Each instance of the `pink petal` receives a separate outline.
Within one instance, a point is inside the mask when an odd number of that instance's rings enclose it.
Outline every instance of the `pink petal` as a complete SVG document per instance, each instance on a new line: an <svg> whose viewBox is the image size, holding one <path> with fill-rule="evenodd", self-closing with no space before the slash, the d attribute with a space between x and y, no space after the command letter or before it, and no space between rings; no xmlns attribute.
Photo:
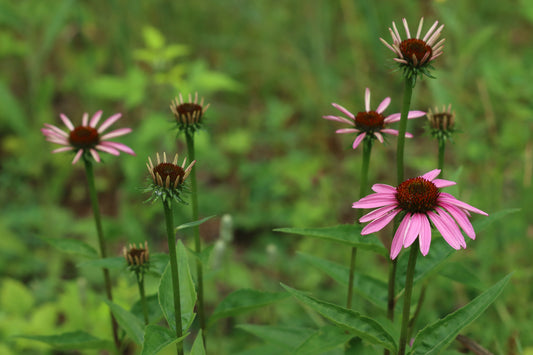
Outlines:
<svg viewBox="0 0 533 355"><path fill-rule="evenodd" d="M371 111L370 106L370 94L371 96L370 90L371 89L367 88L365 90L365 109L367 112Z"/></svg>
<svg viewBox="0 0 533 355"><path fill-rule="evenodd" d="M405 238L405 233L408 226L410 222L410 215L409 213L404 216L404 217L400 223L400 224L394 235L393 240L391 247L391 251L390 255L391 259L395 259L401 250L403 246Z"/></svg>
<svg viewBox="0 0 533 355"><path fill-rule="evenodd" d="M364 132L360 134L359 134L356 138L353 143L353 149L356 149L361 142L362 142L366 135L366 133Z"/></svg>
<svg viewBox="0 0 533 355"><path fill-rule="evenodd" d="M343 117L330 115L326 115L328 116L323 116L323 118L328 120L335 121L343 123L346 123L353 126L355 125L355 122L353 120L349 120Z"/></svg>
<svg viewBox="0 0 533 355"><path fill-rule="evenodd" d="M411 38L411 37L408 26L407 22L405 18L402 19L403 22L407 37L407 38Z"/></svg>
<svg viewBox="0 0 533 355"><path fill-rule="evenodd" d="M391 101L390 97L386 97L379 105L377 109L376 108L376 112L381 114L389 105Z"/></svg>
<svg viewBox="0 0 533 355"><path fill-rule="evenodd" d="M101 161L100 158L100 157L98 153L95 149L89 149L90 153L95 160L95 161L99 163Z"/></svg>
<svg viewBox="0 0 533 355"><path fill-rule="evenodd" d="M439 196L439 201L446 202L456 206L463 209L479 214L487 216L489 215L485 212L480 210L468 204L457 199L450 194L442 192Z"/></svg>
<svg viewBox="0 0 533 355"><path fill-rule="evenodd" d="M425 256L428 254L430 247L432 235L431 231L431 227L429 221L424 215L421 220L420 235L419 240L421 253Z"/></svg>
<svg viewBox="0 0 533 355"><path fill-rule="evenodd" d="M383 217L397 207L397 206L392 205L394 206L387 206L379 208L371 212L370 212L359 219L359 222L364 223L369 222L373 220L378 219ZM398 211L395 211L394 214L398 214Z"/></svg>
<svg viewBox="0 0 533 355"><path fill-rule="evenodd" d="M464 237L459 228L456 222L446 211L441 208L437 208L436 211L441 217L443 221L444 221L459 243L463 248L466 248L466 243L464 239Z"/></svg>
<svg viewBox="0 0 533 355"><path fill-rule="evenodd" d="M104 140L106 140L112 138L113 138L127 134L131 132L133 130L130 128L121 128L108 133L104 135L99 139Z"/></svg>
<svg viewBox="0 0 533 355"><path fill-rule="evenodd" d="M382 134L378 132L374 132L374 136L377 138L380 143L383 143L384 141Z"/></svg>
<svg viewBox="0 0 533 355"><path fill-rule="evenodd" d="M65 125L66 125L69 130L72 131L74 130L74 127L72 123L69 118L65 115L61 113L60 116L60 117Z"/></svg>
<svg viewBox="0 0 533 355"><path fill-rule="evenodd" d="M333 106L340 111L353 120L355 117L352 113L342 106L338 104L334 103L332 103L332 107Z"/></svg>
<svg viewBox="0 0 533 355"><path fill-rule="evenodd" d="M422 111L418 111L417 110L413 111L409 111L408 114L408 119L411 119L421 117L426 115L426 112Z"/></svg>
<svg viewBox="0 0 533 355"><path fill-rule="evenodd" d="M384 184L375 184L372 186L372 190L378 193L390 193L395 194L396 192L396 188L392 186Z"/></svg>
<svg viewBox="0 0 533 355"><path fill-rule="evenodd" d="M429 217L437 229L438 229L442 236L451 247L457 250L459 250L461 247L457 240L456 239L451 233L446 225L442 220L440 216L435 213L431 211L428 211L427 213Z"/></svg>
<svg viewBox="0 0 533 355"><path fill-rule="evenodd" d="M435 21L435 22L432 26L428 31L424 37L423 40L425 42L427 42L428 37L429 37L438 24L438 21Z"/></svg>
<svg viewBox="0 0 533 355"><path fill-rule="evenodd" d="M396 52L394 48L382 38L380 38L381 42L388 47L391 51Z"/></svg>
<svg viewBox="0 0 533 355"><path fill-rule="evenodd" d="M390 134L393 135L398 136L399 132L397 130L391 129L385 128L387 129L382 129L381 132L384 133Z"/></svg>
<svg viewBox="0 0 533 355"><path fill-rule="evenodd" d="M79 159L80 159L83 153L83 149L79 149L74 158L72 162L72 164L73 164L77 163Z"/></svg>
<svg viewBox="0 0 533 355"><path fill-rule="evenodd" d="M65 132L57 127L49 124L45 124L46 127L50 130L59 135L64 137L68 137L69 135Z"/></svg>
<svg viewBox="0 0 533 355"><path fill-rule="evenodd" d="M385 123L390 123L399 121L401 117L401 113L395 113L386 117L384 120Z"/></svg>
<svg viewBox="0 0 533 355"><path fill-rule="evenodd" d="M126 153L134 156L136 155L134 151L129 147L121 143L115 142L105 141L101 143L101 145L109 147L122 151Z"/></svg>
<svg viewBox="0 0 533 355"><path fill-rule="evenodd" d="M421 20L420 20L416 36L415 38L418 39L419 39L419 38L423 25L424 18L422 17L421 16Z"/></svg>
<svg viewBox="0 0 533 355"><path fill-rule="evenodd" d="M361 232L362 235L366 235L369 234L374 233L382 229L388 224L392 221L399 211L395 212L397 213L390 213L385 215L380 218L374 220L365 226Z"/></svg>
<svg viewBox="0 0 533 355"><path fill-rule="evenodd" d="M344 129L339 129L334 132L340 134L351 133L358 133L359 131L358 129L352 128L348 128Z"/></svg>
<svg viewBox="0 0 533 355"><path fill-rule="evenodd" d="M47 141L58 144L65 145L70 145L70 144L66 138L54 136L48 136L46 139Z"/></svg>
<svg viewBox="0 0 533 355"><path fill-rule="evenodd" d="M412 245L420 233L420 229L422 225L421 219L424 218L428 218L423 215L419 213L414 213L411 218L410 224L409 225L406 231L405 239L403 244L404 248L407 248Z"/></svg>
<svg viewBox="0 0 533 355"><path fill-rule="evenodd" d="M104 144L100 144L95 146L95 148L99 150L113 155L117 156L121 153L119 151L113 148L102 145Z"/></svg>
<svg viewBox="0 0 533 355"><path fill-rule="evenodd" d="M52 151L52 153L58 153L72 150L75 148L70 146L68 147L64 147L58 148Z"/></svg>
<svg viewBox="0 0 533 355"><path fill-rule="evenodd" d="M88 117L89 117L88 113L84 113L82 119L82 126L88 126Z"/></svg>
<svg viewBox="0 0 533 355"><path fill-rule="evenodd" d="M104 131L118 120L120 119L122 115L121 113L116 113L118 114L115 114L110 117L105 121L103 123L98 129L98 133L100 133L104 132Z"/></svg>
<svg viewBox="0 0 533 355"><path fill-rule="evenodd" d="M475 239L476 235L473 227L463 210L450 204L445 203L441 203L441 207L448 211L452 217L456 220L459 225L467 235L469 237L472 239Z"/></svg>
<svg viewBox="0 0 533 355"><path fill-rule="evenodd" d="M103 110L100 110L96 112L91 119L89 126L90 124L90 128L91 127L95 128L99 121L102 115Z"/></svg>
<svg viewBox="0 0 533 355"><path fill-rule="evenodd" d="M440 174L441 170L439 169L435 169L428 172L421 176L423 178L427 180L432 181Z"/></svg>
<svg viewBox="0 0 533 355"><path fill-rule="evenodd" d="M433 182L437 188L442 188L451 186L456 185L456 182L448 180L440 179L435 179L431 182Z"/></svg>
<svg viewBox="0 0 533 355"><path fill-rule="evenodd" d="M391 205L397 206L398 202L393 194L390 198L384 194L373 194L368 196L367 196L352 204L352 208L376 208ZM378 196L372 196L374 195L380 195Z"/></svg>

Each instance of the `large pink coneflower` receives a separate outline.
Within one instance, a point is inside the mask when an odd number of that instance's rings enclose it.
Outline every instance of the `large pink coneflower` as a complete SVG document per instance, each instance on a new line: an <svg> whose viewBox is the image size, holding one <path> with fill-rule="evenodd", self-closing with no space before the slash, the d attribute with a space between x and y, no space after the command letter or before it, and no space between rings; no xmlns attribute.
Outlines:
<svg viewBox="0 0 533 355"><path fill-rule="evenodd" d="M374 138L383 143L383 133L394 135L399 135L398 131L393 129L387 128L387 124L399 121L401 114L395 113L385 117L383 113L389 105L391 101L390 97L386 97L379 105L375 111L370 109L370 90L366 87L365 94L365 111L359 112L355 115L342 106L336 103L331 104L350 119L340 116L328 115L322 117L325 119L349 124L355 128L349 128L339 129L335 132L340 134L351 133L356 133L357 135L353 143L353 149L356 149L365 137ZM408 116L409 119L420 117L425 115L426 113L422 111L409 111ZM413 136L409 133L406 133L406 137L410 138Z"/></svg>
<svg viewBox="0 0 533 355"><path fill-rule="evenodd" d="M85 154L92 156L97 163L101 161L98 151L105 152L114 155L119 155L121 151L131 155L135 155L134 151L129 147L120 143L109 141L109 139L124 135L131 132L131 128L122 128L103 134L109 127L121 118L122 114L118 112L107 119L97 128L98 123L102 115L102 110L95 113L90 120L88 113L83 114L82 124L78 126L74 126L70 119L65 114L60 114L60 118L68 129L68 133L53 125L47 124L41 130L48 141L62 145L63 147L53 150L52 153L56 153L68 151L75 151L76 153L72 162L74 164Z"/></svg>
<svg viewBox="0 0 533 355"><path fill-rule="evenodd" d="M488 214L457 199L448 193L440 192L440 188L455 185L455 182L442 179L435 179L440 173L440 169L435 169L421 176L404 181L397 187L381 184L374 184L372 190L376 192L362 198L353 204L353 208L378 208L359 219L360 222L371 222L363 228L361 234L366 235L379 231L392 221L397 214L405 214L394 236L391 247L390 254L391 259L395 259L403 247L407 248L419 237L420 252L424 255L428 254L431 242L431 222L435 226L449 245L454 249L467 248L460 227L470 239L475 239L475 232L468 218L471 212L486 215Z"/></svg>

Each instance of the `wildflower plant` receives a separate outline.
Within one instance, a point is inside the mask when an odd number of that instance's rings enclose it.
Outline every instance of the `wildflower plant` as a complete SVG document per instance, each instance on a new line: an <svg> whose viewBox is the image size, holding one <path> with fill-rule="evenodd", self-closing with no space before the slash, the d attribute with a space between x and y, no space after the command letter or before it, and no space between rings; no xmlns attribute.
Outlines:
<svg viewBox="0 0 533 355"><path fill-rule="evenodd" d="M181 93L170 103L170 108L175 118L177 127L179 132L184 132L188 135L193 134L202 128L205 120L204 115L210 105L204 105L204 100L203 96L198 102L198 93L196 92L193 100L190 93L188 97L188 102L184 100Z"/></svg>
<svg viewBox="0 0 533 355"><path fill-rule="evenodd" d="M149 249L146 240L144 245L140 244L138 246L134 244L130 244L126 247L123 248L123 253L128 269L135 274L139 290L145 325L149 324L148 308L145 294L144 279L145 274L149 271L150 265Z"/></svg>
<svg viewBox="0 0 533 355"><path fill-rule="evenodd" d="M168 161L166 153L162 152L162 158L158 152L156 155L156 160L157 164L152 163L152 158L148 157L147 167L151 177L149 185L145 191L153 193L149 199L154 202L160 198L164 203L174 200L179 203L188 204L181 196L189 191L185 182L196 162L192 161L187 167L187 157L183 160L181 165L178 165L178 154L175 155L172 162Z"/></svg>

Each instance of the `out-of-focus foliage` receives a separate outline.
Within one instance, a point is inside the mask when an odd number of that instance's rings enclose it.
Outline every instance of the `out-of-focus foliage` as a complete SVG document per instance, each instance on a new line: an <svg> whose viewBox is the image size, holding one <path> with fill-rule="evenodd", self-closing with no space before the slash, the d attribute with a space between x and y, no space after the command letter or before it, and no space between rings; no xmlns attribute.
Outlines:
<svg viewBox="0 0 533 355"><path fill-rule="evenodd" d="M453 103L460 132L447 147L446 175L457 174L460 198L490 213L509 208L522 208L479 234L478 239L453 257L490 286L514 269L512 283L493 309L466 331L498 355L533 346L530 266L533 232L533 129L533 74L529 59L533 54L533 3L523 0L512 3L492 1L312 1L213 1L184 2L150 1L0 0L0 325L0 353L52 353L48 347L34 341L10 337L17 334L54 334L82 329L104 338L108 333L107 307L94 292L102 287L99 269L77 266L86 259L62 255L42 238L77 238L95 246L95 235L82 165L72 166L67 153L51 155L52 146L39 132L44 122L58 124L61 111L78 121L84 112L123 113L122 125L135 131L120 140L134 149L138 156L108 157L95 168L106 233L115 256L126 243L149 240L151 251L165 251L160 207L146 204L140 190L146 183L145 158L157 151L185 153L184 139L177 139L168 105L175 95L199 92L211 106L207 112L207 129L196 136L201 216L231 214L234 219L234 239L229 241L218 238L219 218L202 225L201 232L206 243L215 244L212 255L216 262L206 276L207 300L211 312L222 298L239 287L281 292L279 281L304 289L315 289L322 299L338 301L344 297L339 288L294 253L296 249L346 264L349 257L343 248L313 239L294 239L271 231L278 227L321 227L354 222L351 203L359 198L358 174L362 152L350 150L353 137L335 135L336 126L320 117L335 111L329 103L336 102L355 112L363 109L362 94L365 87L371 87L374 103L386 96L392 97L390 113L400 110L402 85L400 73L394 73L390 51L378 41L389 36L387 28L404 17L414 23L421 16L444 23L445 53L435 61L435 80L422 79L414 91L413 110ZM426 324L471 299L478 291L444 278L434 278L419 323ZM408 177L436 167L437 146L424 131L422 118L409 123L415 138L407 142ZM260 344L228 320L217 324L210 333L212 347L229 354ZM283 326L289 320L308 327L308 320L292 302L285 301L267 311L239 317L235 321ZM370 165L370 182L393 183L394 138L383 145L375 146ZM127 272L114 271L116 303L126 309L137 300L134 281ZM190 220L190 210L180 207L175 216L180 224ZM380 264L373 257L360 252L358 265ZM385 279L385 266L368 271L370 275ZM147 293L152 296L158 287L155 278L147 283ZM180 235L190 245L189 230Z"/></svg>

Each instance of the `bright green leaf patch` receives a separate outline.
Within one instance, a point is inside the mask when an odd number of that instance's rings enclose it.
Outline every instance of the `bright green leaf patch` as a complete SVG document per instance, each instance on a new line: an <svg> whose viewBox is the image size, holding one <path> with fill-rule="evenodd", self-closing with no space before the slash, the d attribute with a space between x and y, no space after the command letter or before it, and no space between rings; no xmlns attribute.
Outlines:
<svg viewBox="0 0 533 355"><path fill-rule="evenodd" d="M70 254L78 255L90 258L98 258L99 256L98 252L94 248L87 244L79 240L74 239L62 238L48 238L42 237L42 239L52 246L61 251Z"/></svg>
<svg viewBox="0 0 533 355"><path fill-rule="evenodd" d="M144 333L144 324L133 314L127 311L118 305L106 299L105 298L104 302L108 305L116 320L119 325L134 342L139 345L143 343Z"/></svg>
<svg viewBox="0 0 533 355"><path fill-rule="evenodd" d="M415 355L425 355L438 354L452 342L462 329L466 327L481 315L496 299L502 292L510 278L512 274L509 274L493 286L465 306L421 330L417 335L413 344L413 349L410 354Z"/></svg>
<svg viewBox="0 0 533 355"><path fill-rule="evenodd" d="M191 349L190 355L206 355L206 352L204 347L202 334L202 330L201 329L198 333L196 338Z"/></svg>
<svg viewBox="0 0 533 355"><path fill-rule="evenodd" d="M70 332L57 335L48 335L50 336L37 335L31 336L27 335L17 336L21 338L39 341L49 345L55 349L64 350L96 349L110 349L114 346L110 341L101 339L82 331L77 331L73 332Z"/></svg>
<svg viewBox="0 0 533 355"><path fill-rule="evenodd" d="M372 251L384 255L388 255L388 251L375 236L362 236L361 234L362 226L345 224L331 227L313 228L281 228L275 229L273 231L306 236L337 242L359 248Z"/></svg>
<svg viewBox="0 0 533 355"><path fill-rule="evenodd" d="M227 296L216 308L209 320L210 324L212 324L222 318L238 315L251 310L262 307L275 302L285 299L290 296L283 292L276 293L264 292L248 289L242 289L234 292Z"/></svg>
<svg viewBox="0 0 533 355"><path fill-rule="evenodd" d="M395 352L397 346L394 338L382 325L375 320L360 314L352 310L348 309L313 298L300 291L291 288L282 284L285 289L299 301L308 306L326 318L343 328L348 330L354 334L373 344L379 344L386 348Z"/></svg>

